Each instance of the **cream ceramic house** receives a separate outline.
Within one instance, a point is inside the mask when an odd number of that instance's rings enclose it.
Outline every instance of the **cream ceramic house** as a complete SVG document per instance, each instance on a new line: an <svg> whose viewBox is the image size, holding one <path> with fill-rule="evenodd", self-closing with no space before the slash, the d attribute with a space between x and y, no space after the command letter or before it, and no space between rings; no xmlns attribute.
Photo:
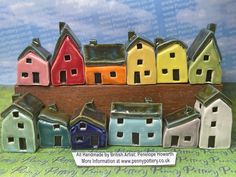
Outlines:
<svg viewBox="0 0 236 177"><path fill-rule="evenodd" d="M200 132L199 147L202 148L211 148L218 149L229 148L231 143L232 118L232 111L231 106L232 104L230 100L222 93L211 85L208 85L201 91L196 95L195 109L201 114L201 125Z"/></svg>

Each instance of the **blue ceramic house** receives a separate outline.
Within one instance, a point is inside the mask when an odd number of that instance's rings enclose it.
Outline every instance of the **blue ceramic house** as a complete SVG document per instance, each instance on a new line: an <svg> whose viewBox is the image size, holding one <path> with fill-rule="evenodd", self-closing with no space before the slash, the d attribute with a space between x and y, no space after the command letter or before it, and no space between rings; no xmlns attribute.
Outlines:
<svg viewBox="0 0 236 177"><path fill-rule="evenodd" d="M94 102L90 102L86 104L85 104L81 112L73 118L70 122L71 145L72 150L75 150L85 148L95 148L106 147L107 145L107 121L104 113L101 112L97 110L94 104Z"/></svg>
<svg viewBox="0 0 236 177"><path fill-rule="evenodd" d="M109 127L109 145L121 145L142 146L157 146L162 145L162 104L158 103L139 103L117 102L113 102L111 108L111 113Z"/></svg>

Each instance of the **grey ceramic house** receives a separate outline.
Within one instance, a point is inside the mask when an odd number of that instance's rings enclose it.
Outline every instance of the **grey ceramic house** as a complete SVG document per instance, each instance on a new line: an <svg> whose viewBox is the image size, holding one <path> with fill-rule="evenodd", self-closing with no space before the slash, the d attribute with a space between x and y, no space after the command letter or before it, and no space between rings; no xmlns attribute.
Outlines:
<svg viewBox="0 0 236 177"><path fill-rule="evenodd" d="M109 145L120 145L141 146L158 146L162 145L162 104L158 103L138 103L118 102L114 102L111 106L111 111L109 127Z"/></svg>
<svg viewBox="0 0 236 177"><path fill-rule="evenodd" d="M229 148L231 143L232 120L232 104L230 100L224 94L214 87L210 85L208 85L201 91L196 95L195 109L200 112L201 116L201 125L200 132L199 147L202 148L212 148L216 149Z"/></svg>
<svg viewBox="0 0 236 177"><path fill-rule="evenodd" d="M170 114L164 119L165 121L165 126L163 136L163 147L177 147L182 148L193 147L197 147L198 145L199 134L200 122L200 114L191 107L187 106Z"/></svg>
<svg viewBox="0 0 236 177"><path fill-rule="evenodd" d="M38 132L36 126L37 117L44 105L39 99L32 95L28 93L20 97L14 102L6 110L2 112L1 116L3 119L2 123L1 136L2 146L4 151L13 152L35 152L38 147Z"/></svg>
<svg viewBox="0 0 236 177"><path fill-rule="evenodd" d="M70 136L68 128L69 124L70 116L62 112L58 111L58 110L55 104L48 107L47 107L42 110L38 117L38 124L37 122L40 138L40 147L70 147Z"/></svg>

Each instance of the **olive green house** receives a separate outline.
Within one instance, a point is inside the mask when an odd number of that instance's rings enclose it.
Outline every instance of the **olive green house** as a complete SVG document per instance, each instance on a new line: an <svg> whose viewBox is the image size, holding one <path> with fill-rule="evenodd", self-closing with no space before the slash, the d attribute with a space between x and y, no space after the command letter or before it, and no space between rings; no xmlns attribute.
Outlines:
<svg viewBox="0 0 236 177"><path fill-rule="evenodd" d="M208 27L201 30L187 51L187 55L189 60L189 80L190 84L202 84L207 83L216 84L220 84L222 80L222 76L221 61L222 59L220 51L218 47L217 42L215 36L216 25L214 24L210 24L207 26Z"/></svg>

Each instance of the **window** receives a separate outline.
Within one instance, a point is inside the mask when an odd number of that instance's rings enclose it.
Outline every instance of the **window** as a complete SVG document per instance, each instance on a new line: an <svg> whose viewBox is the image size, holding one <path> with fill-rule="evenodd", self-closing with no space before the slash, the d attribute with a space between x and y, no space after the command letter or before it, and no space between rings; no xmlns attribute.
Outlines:
<svg viewBox="0 0 236 177"><path fill-rule="evenodd" d="M148 70L146 70L145 72L144 70L144 74L145 76L149 76L150 75L150 71Z"/></svg>
<svg viewBox="0 0 236 177"><path fill-rule="evenodd" d="M146 124L152 124L153 120L152 118L148 118L147 120L146 118Z"/></svg>
<svg viewBox="0 0 236 177"><path fill-rule="evenodd" d="M8 137L8 143L14 143L14 138L12 137Z"/></svg>
<svg viewBox="0 0 236 177"><path fill-rule="evenodd" d="M184 139L184 141L191 141L191 136L185 136Z"/></svg>
<svg viewBox="0 0 236 177"><path fill-rule="evenodd" d="M26 58L26 63L32 63L32 59L30 58Z"/></svg>
<svg viewBox="0 0 236 177"><path fill-rule="evenodd" d="M170 58L175 58L175 53L173 52L171 53L170 54Z"/></svg>
<svg viewBox="0 0 236 177"><path fill-rule="evenodd" d="M24 129L24 124L22 123L18 123L18 128L20 129Z"/></svg>
<svg viewBox="0 0 236 177"><path fill-rule="evenodd" d="M202 69L197 69L196 72L197 75L201 75L202 73Z"/></svg>
<svg viewBox="0 0 236 177"><path fill-rule="evenodd" d="M169 73L168 72L168 70L166 69L162 69L162 73L165 74Z"/></svg>
<svg viewBox="0 0 236 177"><path fill-rule="evenodd" d="M14 111L13 113L12 111L13 117L19 117L19 112L18 111Z"/></svg>
<svg viewBox="0 0 236 177"><path fill-rule="evenodd" d="M201 110L202 105L203 104L199 103L199 107Z"/></svg>
<svg viewBox="0 0 236 177"><path fill-rule="evenodd" d="M87 124L83 122L82 122L79 124L80 130L86 130L87 126Z"/></svg>
<svg viewBox="0 0 236 177"><path fill-rule="evenodd" d="M65 61L70 61L71 59L70 55L65 55L64 58Z"/></svg>
<svg viewBox="0 0 236 177"><path fill-rule="evenodd" d="M58 124L54 124L53 127L55 129L60 129L60 125Z"/></svg>
<svg viewBox="0 0 236 177"><path fill-rule="evenodd" d="M140 43L137 44L137 49L142 49L142 44Z"/></svg>
<svg viewBox="0 0 236 177"><path fill-rule="evenodd" d="M111 73L110 71L110 77L116 77L116 72L112 71Z"/></svg>
<svg viewBox="0 0 236 177"><path fill-rule="evenodd" d="M173 79L174 81L178 81L179 79L179 69L173 69Z"/></svg>
<svg viewBox="0 0 236 177"><path fill-rule="evenodd" d="M26 78L27 76L28 78L28 73L27 72L23 72L22 75L22 77Z"/></svg>
<svg viewBox="0 0 236 177"><path fill-rule="evenodd" d="M218 107L213 107L212 110L212 112L218 112Z"/></svg>
<svg viewBox="0 0 236 177"><path fill-rule="evenodd" d="M121 138L122 136L123 138L123 132L117 132L117 137Z"/></svg>
<svg viewBox="0 0 236 177"><path fill-rule="evenodd" d="M216 121L212 121L211 123L211 127L216 127Z"/></svg>
<svg viewBox="0 0 236 177"><path fill-rule="evenodd" d="M142 65L143 64L143 60L142 59L138 59L137 61L137 65Z"/></svg>
<svg viewBox="0 0 236 177"><path fill-rule="evenodd" d="M124 121L123 118L118 118L117 121L118 124L123 124Z"/></svg>
<svg viewBox="0 0 236 177"><path fill-rule="evenodd" d="M207 61L209 60L209 55L204 55L204 59L202 60Z"/></svg>
<svg viewBox="0 0 236 177"><path fill-rule="evenodd" d="M148 138L150 138L154 137L154 133L148 133Z"/></svg>
<svg viewBox="0 0 236 177"><path fill-rule="evenodd" d="M78 136L76 139L76 141L80 143L84 141L84 137L82 136Z"/></svg>
<svg viewBox="0 0 236 177"><path fill-rule="evenodd" d="M71 72L72 75L76 75L77 74L77 70L76 69L72 69Z"/></svg>

